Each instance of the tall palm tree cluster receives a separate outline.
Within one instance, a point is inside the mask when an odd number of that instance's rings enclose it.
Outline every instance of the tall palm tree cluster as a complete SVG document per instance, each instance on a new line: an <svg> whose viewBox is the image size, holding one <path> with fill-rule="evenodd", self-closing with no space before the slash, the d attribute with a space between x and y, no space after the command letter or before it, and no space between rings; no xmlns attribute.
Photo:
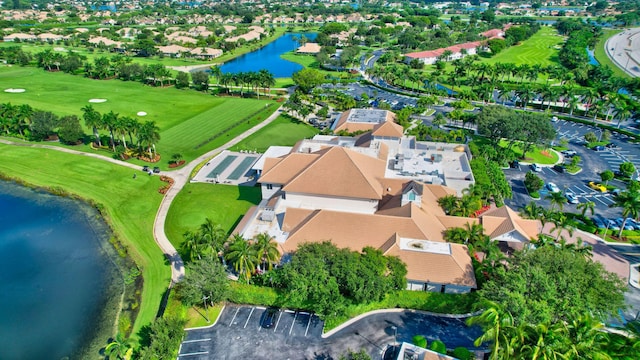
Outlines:
<svg viewBox="0 0 640 360"><path fill-rule="evenodd" d="M448 195L438 199L438 203L446 214L454 216L470 217L474 215L491 201L493 196L490 189L486 185L475 183L463 192L465 193L460 197L453 195Z"/></svg>
<svg viewBox="0 0 640 360"><path fill-rule="evenodd" d="M228 93L230 93L230 84L240 88L240 95L244 96L245 85L250 90L256 93L258 99L260 95L260 89L261 87L265 95L269 93L271 87L275 85L275 79L273 74L269 70L263 69L256 72L220 73L217 77L219 84L226 88Z"/></svg>
<svg viewBox="0 0 640 360"><path fill-rule="evenodd" d="M231 265L242 280L248 282L252 275L272 269L280 259L280 253L274 239L266 233L259 234L252 239L246 239L237 233L228 238L225 231L218 225L214 224L212 220L207 218L197 231L188 231L184 233L184 240L181 247L191 260L196 258L201 259L206 256L217 258L224 263Z"/></svg>
<svg viewBox="0 0 640 360"><path fill-rule="evenodd" d="M560 321L550 324L532 324L526 323L518 324L511 313L495 302L485 301L484 306L486 310L481 314L469 319L468 325L481 325L484 330L483 335L476 340L476 346L490 341L491 350L489 359L493 360L506 359L530 359L535 360L568 359L636 359L640 356L640 323L636 321L630 322L627 326L626 331L614 332L605 331L604 325L588 313L568 321Z"/></svg>
<svg viewBox="0 0 640 360"><path fill-rule="evenodd" d="M89 105L82 108L83 116L86 125L92 129L96 145L102 147L103 145L101 140L99 130L105 130L109 132L109 147L116 153L122 155L131 150L136 150L141 157L144 154L148 155L150 159L154 159L158 156L155 152L155 145L160 139L160 130L154 121L148 121L141 123L134 118L127 116L121 116L117 113L111 112L102 114ZM123 147L118 150L118 145Z"/></svg>
<svg viewBox="0 0 640 360"><path fill-rule="evenodd" d="M471 88L460 90L454 96L463 99L493 102L498 101L516 100L523 108L535 99L540 99L540 108L547 109L554 107L573 114L580 104L584 104L583 115L608 120L624 121L638 111L637 104L627 96L619 93L620 89L638 89L639 80L615 77L610 69L585 64L572 72L559 65L543 66L539 64L530 65L526 64L519 65L499 62L493 64L478 62L479 56L473 55L452 61L453 68L449 71L435 70L430 72L412 69L409 65L395 64L374 67L366 70L368 75L381 79L393 85L430 94L441 94L445 91L440 85L445 84L456 87L465 86ZM581 87L576 83L585 83L586 79L591 86ZM498 94L497 100L493 94ZM408 81L412 86L407 86Z"/></svg>

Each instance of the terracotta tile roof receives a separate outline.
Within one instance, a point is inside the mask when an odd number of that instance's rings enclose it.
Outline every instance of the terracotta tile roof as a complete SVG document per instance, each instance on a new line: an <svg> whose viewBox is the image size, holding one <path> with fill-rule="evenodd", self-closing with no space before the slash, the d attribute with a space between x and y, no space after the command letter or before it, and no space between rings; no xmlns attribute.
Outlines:
<svg viewBox="0 0 640 360"><path fill-rule="evenodd" d="M397 242L384 254L395 256L401 259L407 266L407 279L425 282L444 284L453 284L466 286L474 288L477 286L471 258L468 254L468 250L467 246L453 243L449 243L451 255L400 249Z"/></svg>
<svg viewBox="0 0 640 360"><path fill-rule="evenodd" d="M481 216L481 221L486 234L487 234L493 239L515 230L527 239L536 238L541 230L541 223L537 220L530 220L521 218L517 213L507 206L506 205L499 208L493 209L488 211Z"/></svg>
<svg viewBox="0 0 640 360"><path fill-rule="evenodd" d="M315 161L320 155L318 154L291 153L280 158L267 158L265 161L262 175L258 181L262 183L285 184L293 179L302 171Z"/></svg>
<svg viewBox="0 0 640 360"><path fill-rule="evenodd" d="M383 189L378 179L384 178L385 165L384 161L341 147L337 146L321 150L311 155L320 154L313 162L298 168L299 173L285 183L283 189L287 192L312 194L353 198L376 199L382 199ZM281 167L285 163L282 161L277 168ZM261 178L260 182L269 182ZM269 180L269 173L264 176Z"/></svg>
<svg viewBox="0 0 640 360"><path fill-rule="evenodd" d="M404 130L402 126L393 122L386 121L386 122L377 125L373 127L372 134L373 136L401 138L404 134Z"/></svg>

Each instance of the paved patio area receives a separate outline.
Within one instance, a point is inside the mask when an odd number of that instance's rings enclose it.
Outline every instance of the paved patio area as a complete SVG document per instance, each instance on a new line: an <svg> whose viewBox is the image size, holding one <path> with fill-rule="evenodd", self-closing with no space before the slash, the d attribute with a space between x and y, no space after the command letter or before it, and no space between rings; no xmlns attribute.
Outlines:
<svg viewBox="0 0 640 360"><path fill-rule="evenodd" d="M248 186L255 186L258 176L251 168L260 158L262 154L250 152L233 152L225 150L205 164L190 182L203 182L215 184L218 183L222 184Z"/></svg>

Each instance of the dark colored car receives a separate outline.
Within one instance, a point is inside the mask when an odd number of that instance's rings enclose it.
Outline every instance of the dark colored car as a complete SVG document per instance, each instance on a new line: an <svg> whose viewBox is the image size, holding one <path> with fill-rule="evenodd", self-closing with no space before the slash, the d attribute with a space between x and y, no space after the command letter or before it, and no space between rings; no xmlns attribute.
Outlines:
<svg viewBox="0 0 640 360"><path fill-rule="evenodd" d="M617 149L618 147L617 145L613 143L610 143L604 146L607 148L612 149Z"/></svg>
<svg viewBox="0 0 640 360"><path fill-rule="evenodd" d="M510 168L515 169L520 169L520 165L518 160L515 160L509 163Z"/></svg>
<svg viewBox="0 0 640 360"><path fill-rule="evenodd" d="M605 147L600 145L596 146L595 145L592 149L595 151L604 151L605 149Z"/></svg>
<svg viewBox="0 0 640 360"><path fill-rule="evenodd" d="M599 217L593 217L592 220L594 224L597 228L603 229L607 227L605 222Z"/></svg>
<svg viewBox="0 0 640 360"><path fill-rule="evenodd" d="M160 168L156 166L156 167L153 168L153 173L160 173Z"/></svg>
<svg viewBox="0 0 640 360"><path fill-rule="evenodd" d="M149 166L145 165L144 167L143 165L142 171L147 172L149 171Z"/></svg>
<svg viewBox="0 0 640 360"><path fill-rule="evenodd" d="M265 311L262 323L262 327L266 328L270 328L274 325L276 318L277 313L278 315L279 310L275 308L269 308Z"/></svg>
<svg viewBox="0 0 640 360"><path fill-rule="evenodd" d="M566 172L566 168L564 166L557 164L559 165L555 165L554 164L553 169L556 171L560 173L564 173Z"/></svg>

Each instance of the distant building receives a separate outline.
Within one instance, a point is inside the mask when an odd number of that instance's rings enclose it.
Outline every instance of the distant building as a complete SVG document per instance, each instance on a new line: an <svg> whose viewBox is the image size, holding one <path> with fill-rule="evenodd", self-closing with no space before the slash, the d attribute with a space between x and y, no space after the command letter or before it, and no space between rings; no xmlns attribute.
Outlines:
<svg viewBox="0 0 640 360"><path fill-rule="evenodd" d="M302 46L299 47L296 51L296 53L301 54L309 54L313 55L317 54L321 51L321 47L319 44L315 43L307 43Z"/></svg>

